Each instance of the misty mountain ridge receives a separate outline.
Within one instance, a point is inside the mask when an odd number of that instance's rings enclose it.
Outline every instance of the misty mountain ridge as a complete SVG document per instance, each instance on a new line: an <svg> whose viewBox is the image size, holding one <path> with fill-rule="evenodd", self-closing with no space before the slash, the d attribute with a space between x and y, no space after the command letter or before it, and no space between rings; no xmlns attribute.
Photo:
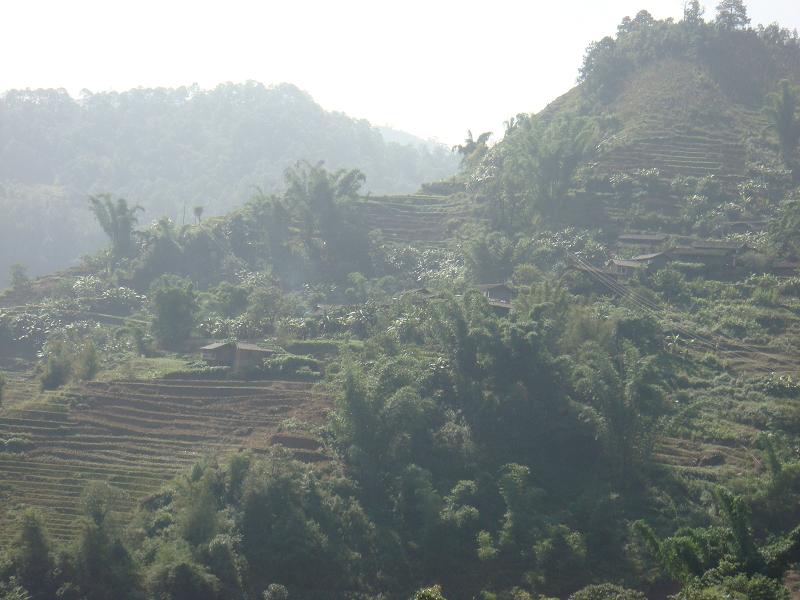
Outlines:
<svg viewBox="0 0 800 600"><path fill-rule="evenodd" d="M358 168L367 176L363 191L382 194L413 192L425 181L448 177L455 171L457 160L446 147L339 113L323 110L307 93L288 83L269 87L251 81L243 84L224 84L208 91L196 87L135 89L124 92L83 93L76 99L63 90L10 90L0 100L0 196L9 219L0 225L0 282L4 281L10 263L24 262L35 274L65 266L99 247L103 238L86 210L88 195L110 192L144 208L142 223L167 215L178 223L191 222L193 207L202 206L204 215L222 214L242 204L256 192L271 193L281 188L284 170L298 161L323 162L329 169Z"/></svg>

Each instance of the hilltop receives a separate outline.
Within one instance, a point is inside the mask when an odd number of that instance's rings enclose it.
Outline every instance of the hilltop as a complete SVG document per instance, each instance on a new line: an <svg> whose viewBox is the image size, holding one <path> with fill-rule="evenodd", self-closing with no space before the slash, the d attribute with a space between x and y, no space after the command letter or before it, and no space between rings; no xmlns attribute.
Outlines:
<svg viewBox="0 0 800 600"><path fill-rule="evenodd" d="M738 206L738 221L766 221L774 212L780 198L792 185L777 136L764 112L783 80L794 86L800 83L800 52L796 35L775 25L750 29L724 29L701 20L657 21L644 11L620 23L617 34L589 45L578 85L536 115L520 115L510 120L504 138L473 161L468 176L475 195L495 212L517 212L517 217L495 225L511 233L522 230L535 216L555 219L554 223L602 228L613 233L626 230L662 230L674 233L708 232L716 226L703 221L724 205L741 203L741 190L767 198L770 205L759 208ZM699 215L689 199L702 196L707 202Z"/></svg>

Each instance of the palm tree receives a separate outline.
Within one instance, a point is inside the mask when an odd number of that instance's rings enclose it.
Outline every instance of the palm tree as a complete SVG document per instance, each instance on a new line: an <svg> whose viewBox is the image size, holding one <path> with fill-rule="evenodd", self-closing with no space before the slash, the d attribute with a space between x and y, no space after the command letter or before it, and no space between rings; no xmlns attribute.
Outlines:
<svg viewBox="0 0 800 600"><path fill-rule="evenodd" d="M145 210L140 206L129 206L124 197L113 200L110 194L100 194L89 198L89 208L94 215L103 230L108 236L111 242L113 256L118 259L129 256L133 253L134 247L133 233L138 220L136 213Z"/></svg>
<svg viewBox="0 0 800 600"><path fill-rule="evenodd" d="M779 84L779 90L769 95L768 105L764 108L764 112L770 120L768 128L773 130L777 133L781 148L781 154L787 166L793 166L793 159L800 140L800 115L798 115L798 107L800 103L797 89L786 80L782 80Z"/></svg>
<svg viewBox="0 0 800 600"><path fill-rule="evenodd" d="M204 211L204 207L198 205L193 208L193 213L197 224L201 223L202 216Z"/></svg>
<svg viewBox="0 0 800 600"><path fill-rule="evenodd" d="M459 144L452 147L452 151L461 154L462 158L461 161L463 169L468 170L478 165L478 164L488 151L488 140L491 136L493 132L485 132L479 135L476 141L470 129L468 134L463 144Z"/></svg>

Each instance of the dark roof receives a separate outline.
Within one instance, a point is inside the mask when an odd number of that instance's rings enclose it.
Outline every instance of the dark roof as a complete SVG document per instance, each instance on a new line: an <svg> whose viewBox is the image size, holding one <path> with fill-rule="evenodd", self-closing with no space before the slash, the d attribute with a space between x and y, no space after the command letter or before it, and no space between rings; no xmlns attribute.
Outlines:
<svg viewBox="0 0 800 600"><path fill-rule="evenodd" d="M506 302L494 300L489 300L488 302L489 306L503 309L510 310L512 306L510 302Z"/></svg>
<svg viewBox="0 0 800 600"><path fill-rule="evenodd" d="M635 256L630 260L637 261L647 261L652 260L659 257L666 256L664 252L659 252L655 253L645 254Z"/></svg>
<svg viewBox="0 0 800 600"><path fill-rule="evenodd" d="M422 288L417 288L403 291L400 296L411 295L415 295L427 297L431 298L437 296L437 293L425 287L420 287Z"/></svg>
<svg viewBox="0 0 800 600"><path fill-rule="evenodd" d="M219 349L225 347L227 347L235 343L234 342L227 342L217 342L209 344L200 348L201 351L207 351Z"/></svg>
<svg viewBox="0 0 800 600"><path fill-rule="evenodd" d="M490 284L480 284L476 286L479 290L483 291L487 291L499 289L505 289L512 292L515 291L511 287L504 283L494 283Z"/></svg>
<svg viewBox="0 0 800 600"><path fill-rule="evenodd" d="M783 261L777 262L773 264L773 268L788 270L795 270L800 269L800 261L785 260Z"/></svg>
<svg viewBox="0 0 800 600"><path fill-rule="evenodd" d="M714 240L700 240L692 242L692 247L700 249L727 249L732 250L739 249L743 249L747 247L747 243L736 241Z"/></svg>
<svg viewBox="0 0 800 600"><path fill-rule="evenodd" d="M635 260L613 259L612 258L611 263L616 266L628 268L637 268L635 269L645 268L646 266L643 262Z"/></svg>
<svg viewBox="0 0 800 600"><path fill-rule="evenodd" d="M667 238L667 234L623 234L618 236L618 241L624 242L628 241L633 242L664 242Z"/></svg>
<svg viewBox="0 0 800 600"><path fill-rule="evenodd" d="M703 257L724 257L730 255L730 249L722 248L708 248L686 247L675 247L667 251L667 254L678 256Z"/></svg>
<svg viewBox="0 0 800 600"><path fill-rule="evenodd" d="M270 349L263 348L255 344L249 343L240 342L236 342L237 349L242 350L255 352L274 353L274 351Z"/></svg>

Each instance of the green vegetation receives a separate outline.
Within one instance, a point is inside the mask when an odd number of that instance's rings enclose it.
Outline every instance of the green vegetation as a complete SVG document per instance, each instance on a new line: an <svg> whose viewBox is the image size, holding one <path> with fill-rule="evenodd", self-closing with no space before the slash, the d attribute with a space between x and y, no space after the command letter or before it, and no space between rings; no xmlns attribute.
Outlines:
<svg viewBox="0 0 800 600"><path fill-rule="evenodd" d="M74 270L28 281L0 297L0 360L8 379L0 421L0 488L10 501L0 508L0 593L9 598L320 599L641 600L650 596L682 600L785 600L800 563L800 419L797 359L800 354L800 189L791 171L792 87L800 46L795 35L775 27L751 29L743 3L725 1L711 24L691 1L681 22L657 21L644 12L622 21L615 36L589 46L578 87L538 114L509 119L503 139L490 147L487 134L464 140L460 173L415 195L362 197L363 172L300 161L284 171L284 189L259 191L242 207L220 217L198 205L191 225L165 217L141 230L136 209L112 196L94 196L91 206L112 247Z"/></svg>
<svg viewBox="0 0 800 600"><path fill-rule="evenodd" d="M765 108L765 112L770 120L770 126L777 134L780 141L781 153L787 165L792 169L800 138L800 100L797 89L786 80L782 80L779 85L779 91L769 95L769 103Z"/></svg>

